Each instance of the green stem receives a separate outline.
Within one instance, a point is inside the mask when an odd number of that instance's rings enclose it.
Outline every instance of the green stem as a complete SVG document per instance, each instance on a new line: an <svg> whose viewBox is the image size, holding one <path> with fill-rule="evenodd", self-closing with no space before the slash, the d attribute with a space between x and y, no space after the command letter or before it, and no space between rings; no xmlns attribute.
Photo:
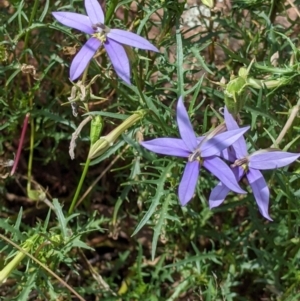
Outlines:
<svg viewBox="0 0 300 301"><path fill-rule="evenodd" d="M176 35L177 55L177 72L178 92L178 96L184 96L184 81L183 58L183 50L182 37L179 24L179 19L177 19L176 24Z"/></svg>
<svg viewBox="0 0 300 301"><path fill-rule="evenodd" d="M133 71L134 77L138 91L142 100L143 100L143 102L142 104L140 100L140 102L142 105L147 104L146 100L143 93L140 82L140 79L137 73L137 71L135 67L134 66ZM149 109L151 109L150 107Z"/></svg>
<svg viewBox="0 0 300 301"><path fill-rule="evenodd" d="M34 121L32 117L30 117L30 149L28 165L28 171L27 178L28 176L27 189L27 195L31 189L31 179L32 169L33 159L34 139ZM35 17L37 10L39 1L35 0L33 8L30 17L28 25L29 28L31 26ZM28 47L29 39L30 35L30 31L27 31L25 36L24 43L24 49L26 50ZM31 110L33 106L33 96L30 91L29 100L29 106ZM30 89L31 85L29 75L27 75L28 86ZM28 59L27 53L26 52L25 57L25 62L27 65Z"/></svg>
<svg viewBox="0 0 300 301"><path fill-rule="evenodd" d="M84 181L90 164L91 159L87 158L82 174L79 182L74 196L70 207L68 213L69 215L72 214L72 213L74 209L82 187Z"/></svg>
<svg viewBox="0 0 300 301"><path fill-rule="evenodd" d="M81 81L83 84L85 83L88 71L88 70L90 63L91 62L89 62L86 67L83 74Z"/></svg>
<svg viewBox="0 0 300 301"><path fill-rule="evenodd" d="M16 254L11 261L6 264L4 268L0 271L0 284L6 281L6 280L13 271L17 268L20 263L26 256L26 252L30 252L31 249L34 245L37 240L38 240L39 236L38 234L34 234L34 235L30 237L25 241L23 245Z"/></svg>
<svg viewBox="0 0 300 301"><path fill-rule="evenodd" d="M288 224L288 237L289 239L293 238L293 231L292 220L292 216L291 201L292 197L289 189L287 189L287 193L288 195L287 200L288 212L288 216L287 220Z"/></svg>
<svg viewBox="0 0 300 301"><path fill-rule="evenodd" d="M272 0L271 3L269 12L268 16L272 24L273 23L274 23L275 18L277 13L277 9L276 5L275 0Z"/></svg>
<svg viewBox="0 0 300 301"><path fill-rule="evenodd" d="M26 256L25 253L19 251L11 261L7 264L5 266L0 272L0 284L5 282L6 280L9 276L17 267L20 263L25 257ZM27 252L31 249L29 248L25 249L23 249Z"/></svg>
<svg viewBox="0 0 300 301"><path fill-rule="evenodd" d="M27 28L28 26L29 28L32 24L36 14L38 6L39 0L35 0L34 4L29 21ZM29 38L30 32L31 31L27 31L25 37L24 45L24 49L27 49L28 45ZM27 62L27 56L26 54L25 59Z"/></svg>

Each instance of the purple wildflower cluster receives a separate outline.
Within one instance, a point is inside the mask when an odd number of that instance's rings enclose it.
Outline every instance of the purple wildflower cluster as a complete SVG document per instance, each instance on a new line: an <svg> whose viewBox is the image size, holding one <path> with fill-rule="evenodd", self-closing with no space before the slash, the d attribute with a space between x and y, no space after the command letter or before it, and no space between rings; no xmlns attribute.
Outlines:
<svg viewBox="0 0 300 301"><path fill-rule="evenodd" d="M250 128L248 127L240 128L225 106L224 117L227 131L213 135L209 135L200 137L196 137L183 102L182 97L180 97L177 106L177 122L181 139L177 138L159 138L141 143L143 147L155 153L174 156L183 157L188 159L179 187L178 194L181 205L185 205L192 199L198 180L199 173L202 166L221 181L212 191L209 198L210 208L218 207L223 201L231 190L237 193L247 193L241 189L238 183L245 175L250 185L260 211L265 218L272 220L269 215L268 211L269 203L269 189L265 180L260 170L275 169L285 166L298 159L299 154L286 152L274 149L259 150L249 155L243 134ZM222 157L233 164L229 167L220 157Z"/></svg>
<svg viewBox="0 0 300 301"><path fill-rule="evenodd" d="M186 205L193 197L201 167L203 167L220 180L218 184L212 191L209 198L209 206L213 208L220 205L231 190L237 193L246 193L237 183L246 175L260 211L265 218L271 220L268 212L270 191L260 170L275 169L288 165L297 159L300 155L273 149L259 150L249 155L243 135L250 127L240 128L226 108L224 112L225 126L220 126L218 131L202 137L196 137L181 97L180 96L177 107L177 122L181 138L159 138L141 143L143 147L155 153L188 158L179 187L178 195L181 204ZM130 85L130 63L123 45L156 52L160 51L143 37L128 31L117 29L110 29L104 24L105 20L103 11L97 0L85 0L85 8L88 16L70 12L52 12L55 19L64 25L81 31L91 36L74 58L70 67L70 79L73 81L79 78L101 46L103 45L118 76L126 83ZM230 166L221 159L232 163Z"/></svg>

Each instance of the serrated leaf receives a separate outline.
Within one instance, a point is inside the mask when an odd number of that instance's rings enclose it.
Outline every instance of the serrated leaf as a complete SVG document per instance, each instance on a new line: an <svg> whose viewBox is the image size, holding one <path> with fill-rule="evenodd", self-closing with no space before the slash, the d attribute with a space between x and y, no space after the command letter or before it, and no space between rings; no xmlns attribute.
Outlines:
<svg viewBox="0 0 300 301"><path fill-rule="evenodd" d="M52 210L50 209L49 209L45 220L42 228L42 229L45 233L47 230L51 215Z"/></svg>
<svg viewBox="0 0 300 301"><path fill-rule="evenodd" d="M17 219L18 220L16 220L14 228L19 231L19 229L21 222L23 214L23 209L21 206L18 214Z"/></svg>
<svg viewBox="0 0 300 301"><path fill-rule="evenodd" d="M167 265L163 268L179 267L188 263L192 263L196 261L210 260L217 264L222 265L222 262L218 260L216 255L212 253L208 253L210 254L204 254L193 256L190 257L184 260L182 260L176 263L168 265Z"/></svg>
<svg viewBox="0 0 300 301"><path fill-rule="evenodd" d="M24 286L23 285L23 289L19 295L18 294L17 300L20 301L26 301L30 299L29 296L31 292L35 287L35 281L37 274L38 273L33 273L28 275L27 280Z"/></svg>
<svg viewBox="0 0 300 301"><path fill-rule="evenodd" d="M14 234L16 238L20 241L24 241L26 239L24 235L17 229L13 226L8 223L9 222L3 219L0 219L0 227L9 233L10 233Z"/></svg>
<svg viewBox="0 0 300 301"><path fill-rule="evenodd" d="M94 250L93 248L89 246L84 242L79 239L79 237L76 237L76 239L74 241L70 242L73 248L74 247L82 248L90 250Z"/></svg>
<svg viewBox="0 0 300 301"><path fill-rule="evenodd" d="M53 205L55 209L55 211L59 224L59 225L61 229L63 239L66 240L67 236L67 226L66 228L67 222L64 215L62 211L62 208L57 199L53 199Z"/></svg>
<svg viewBox="0 0 300 301"><path fill-rule="evenodd" d="M151 252L152 260L154 260L158 239L161 233L162 227L163 229L164 221L166 220L169 203L171 199L171 194L169 194L164 202L159 214L160 214L156 225L154 228L154 233L152 241L152 247Z"/></svg>
<svg viewBox="0 0 300 301"><path fill-rule="evenodd" d="M205 61L201 55L199 53L199 49L194 47L191 50L194 56L197 58L198 62L205 72L209 73L213 75L214 74L213 71L211 71L205 62ZM206 43L208 44L207 46L211 43Z"/></svg>
<svg viewBox="0 0 300 301"><path fill-rule="evenodd" d="M146 224L151 217L155 211L155 210L159 203L161 197L164 193L163 188L164 190L164 185L168 174L175 164L174 162L171 162L164 170L159 179L160 180L155 181L156 184L157 182L157 189L155 195L151 201L151 205L147 212L140 222L132 235L133 236Z"/></svg>

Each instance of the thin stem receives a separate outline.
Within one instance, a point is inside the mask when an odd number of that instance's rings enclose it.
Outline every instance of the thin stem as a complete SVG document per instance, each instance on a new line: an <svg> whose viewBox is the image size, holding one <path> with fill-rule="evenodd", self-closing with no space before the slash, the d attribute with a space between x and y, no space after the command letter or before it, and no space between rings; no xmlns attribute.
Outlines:
<svg viewBox="0 0 300 301"><path fill-rule="evenodd" d="M143 92L141 88L140 79L137 73L137 72L136 68L133 68L133 72L135 81L137 86L138 91L142 100L143 100L143 104L147 104L146 100L143 94ZM149 109L151 109L150 107Z"/></svg>
<svg viewBox="0 0 300 301"><path fill-rule="evenodd" d="M38 6L39 0L35 0L34 4L30 17L29 22L27 27L30 27L32 24L36 14ZM24 44L24 48L25 50L28 46L28 44L30 32L29 30L26 32ZM27 54L25 57L27 61Z"/></svg>
<svg viewBox="0 0 300 301"><path fill-rule="evenodd" d="M27 194L31 189L31 180L32 170L33 160L34 142L34 120L31 116L30 118L30 130L31 128L30 135L30 148L28 164L28 170L27 175L28 179L27 186Z"/></svg>
<svg viewBox="0 0 300 301"><path fill-rule="evenodd" d="M29 118L30 114L31 113L27 113L24 120L23 125L22 131L19 143L17 152L16 157L14 161L14 164L11 171L10 175L12 176L15 172L18 165L19 160L23 145L26 132Z"/></svg>
<svg viewBox="0 0 300 301"><path fill-rule="evenodd" d="M96 271L89 261L86 257L84 253L81 248L77 248L77 250L87 268L94 279L96 280L100 287L106 291L109 291L112 295L117 296L115 292L111 290L111 289L99 273L99 271Z"/></svg>
<svg viewBox="0 0 300 301"><path fill-rule="evenodd" d="M82 80L82 84L84 84L86 80L88 69L90 64L89 62L85 69L83 74L82 78L81 82Z"/></svg>
<svg viewBox="0 0 300 301"><path fill-rule="evenodd" d="M288 238L293 238L293 234L292 217L291 200L290 190L288 189L287 188L287 193L288 195L287 200L287 204L288 208L287 213L288 217L287 215L288 233Z"/></svg>
<svg viewBox="0 0 300 301"><path fill-rule="evenodd" d="M32 117L30 117L30 146L30 150L28 164L28 175L27 190L27 194L31 189L31 177L32 169L33 157L34 137L34 121ZM33 8L30 17L28 25L29 28L31 26L35 17L37 10L39 1L35 0ZM28 47L29 39L30 35L30 31L28 30L25 35L24 44L25 51ZM29 93L29 106L31 110L33 106L33 97L30 91ZM31 86L31 83L29 74L27 74L27 79L29 90ZM26 51L25 58L25 62L27 65L28 60L28 56Z"/></svg>
<svg viewBox="0 0 300 301"><path fill-rule="evenodd" d="M178 81L177 79L178 87L178 96L184 96L184 79L183 60L183 50L182 37L179 24L179 19L177 19L176 22L176 34L177 56L177 75Z"/></svg>
<svg viewBox="0 0 300 301"><path fill-rule="evenodd" d="M293 122L297 115L300 109L300 99L297 104L292 108L291 113L286 123L281 132L277 138L275 142L271 147L277 147L280 143L291 126L292 126Z"/></svg>
<svg viewBox="0 0 300 301"><path fill-rule="evenodd" d="M275 0L273 0L271 1L271 5L270 9L269 14L268 16L272 24L273 22L274 24L274 20L276 16L277 10L277 9L276 5Z"/></svg>
<svg viewBox="0 0 300 301"><path fill-rule="evenodd" d="M76 207L84 200L91 191L93 188L97 183L107 172L115 163L124 153L129 147L129 145L127 145L111 162L103 171L94 181L85 192L79 200L76 205Z"/></svg>
<svg viewBox="0 0 300 301"><path fill-rule="evenodd" d="M68 213L69 215L72 214L73 211L75 207L80 192L85 178L88 170L91 159L87 158L82 174L79 182L74 196L70 207Z"/></svg>

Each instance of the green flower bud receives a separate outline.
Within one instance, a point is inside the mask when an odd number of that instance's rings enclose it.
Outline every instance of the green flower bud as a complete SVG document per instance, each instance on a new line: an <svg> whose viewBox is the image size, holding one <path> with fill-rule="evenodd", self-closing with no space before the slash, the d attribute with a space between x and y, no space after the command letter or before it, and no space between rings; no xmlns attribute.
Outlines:
<svg viewBox="0 0 300 301"><path fill-rule="evenodd" d="M245 99L245 89L247 85L247 81L246 78L240 76L238 77L233 79L228 83L224 92L224 96L225 104L229 112L235 116L239 111L243 108Z"/></svg>
<svg viewBox="0 0 300 301"><path fill-rule="evenodd" d="M103 128L103 120L101 116L99 115L98 115L94 117L93 118L91 122L90 137L91 145L92 145L98 140Z"/></svg>
<svg viewBox="0 0 300 301"><path fill-rule="evenodd" d="M122 123L107 135L99 139L91 146L89 154L88 159L93 159L100 156L101 155L118 139L120 135L124 133L127 129L133 125L142 118L144 117L145 111L141 110L134 113L134 114L129 117Z"/></svg>

